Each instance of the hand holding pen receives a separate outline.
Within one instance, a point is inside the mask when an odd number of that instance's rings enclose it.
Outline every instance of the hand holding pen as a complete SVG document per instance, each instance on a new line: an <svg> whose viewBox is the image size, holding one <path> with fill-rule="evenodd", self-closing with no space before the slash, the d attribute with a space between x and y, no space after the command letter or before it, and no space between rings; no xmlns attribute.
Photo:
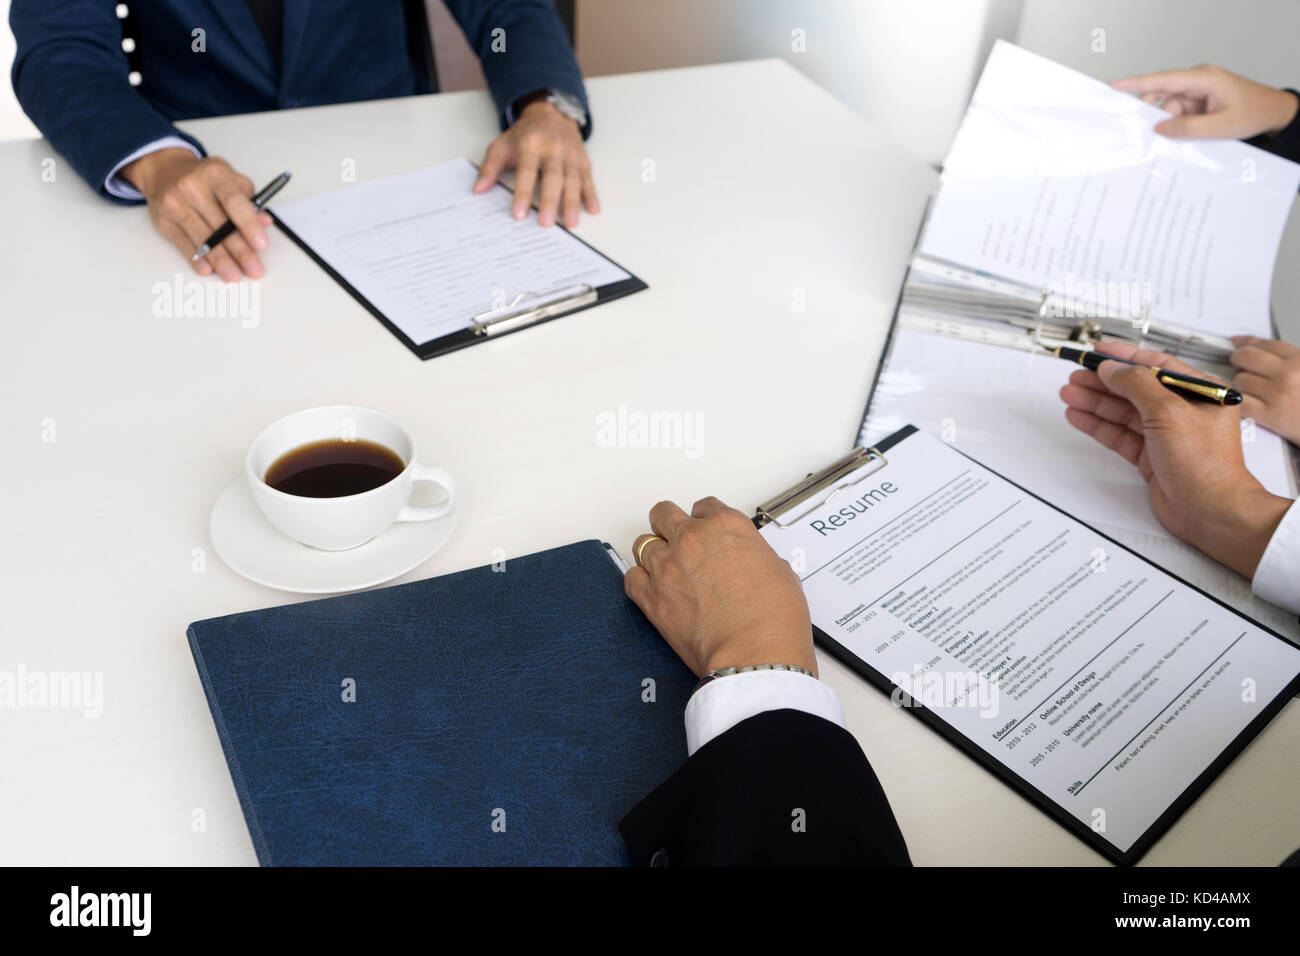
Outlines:
<svg viewBox="0 0 1300 956"><path fill-rule="evenodd" d="M1112 361L1143 368L1153 373L1156 379L1161 385L1182 396L1193 400L1206 401L1225 406L1242 405L1242 395L1225 383L1191 375L1174 369L1169 363L1172 359L1159 353L1150 353L1165 358L1165 364L1153 364L1119 356L1100 349L1081 349L1068 346L1054 347L1043 345L1044 349L1056 357L1071 361L1095 372L1104 361Z"/></svg>
<svg viewBox="0 0 1300 956"><path fill-rule="evenodd" d="M1068 423L1135 465L1147 483L1154 514L1171 533L1248 578L1252 576L1277 525L1291 504L1289 499L1270 494L1245 466L1239 409L1205 401L1189 401L1152 374L1151 367L1223 388L1195 369L1167 355L1123 343L1106 343L1097 348L1098 369L1077 369L1060 392Z"/></svg>

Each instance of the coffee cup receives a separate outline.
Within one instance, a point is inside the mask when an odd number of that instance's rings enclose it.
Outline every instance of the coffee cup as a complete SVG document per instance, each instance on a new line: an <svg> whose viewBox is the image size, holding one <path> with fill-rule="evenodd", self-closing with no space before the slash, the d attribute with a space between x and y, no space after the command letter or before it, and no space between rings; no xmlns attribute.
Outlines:
<svg viewBox="0 0 1300 956"><path fill-rule="evenodd" d="M368 542L397 522L430 521L447 515L453 507L454 483L446 469L419 461L414 437L390 416L363 406L331 405L294 412L265 427L253 440L246 455L245 472L254 500L269 522L285 535L307 546L328 551L348 550ZM444 493L442 502L427 506L410 504L414 486L419 483L438 485Z"/></svg>

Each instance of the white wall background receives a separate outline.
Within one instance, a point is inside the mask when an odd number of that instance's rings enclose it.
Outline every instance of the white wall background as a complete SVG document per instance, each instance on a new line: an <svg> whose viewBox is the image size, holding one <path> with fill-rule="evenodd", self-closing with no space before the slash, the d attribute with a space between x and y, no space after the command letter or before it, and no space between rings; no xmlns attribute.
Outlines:
<svg viewBox="0 0 1300 956"><path fill-rule="evenodd" d="M1293 48L1300 33L1300 0L578 0L577 41L579 58L588 76L772 56L783 57L922 158L935 162L943 158L986 54L996 36L1011 39L1101 79L1210 61L1274 85L1300 85L1300 67ZM460 89L482 85L478 66L439 0L428 0L443 88ZM39 135L16 104L7 76L15 45L7 26L8 0L0 0L6 24L0 31L0 63L6 72L0 87L0 140ZM1093 52L1093 30L1105 30L1106 51ZM792 30L804 30L806 51L792 50Z"/></svg>
<svg viewBox="0 0 1300 956"><path fill-rule="evenodd" d="M1300 3L1295 0L1025 0L1018 37L1018 43L1102 80L1211 62L1269 85L1295 87L1300 84L1300 58L1295 47L1300 40ZM1104 29L1105 51L1098 53L1090 49L1093 30Z"/></svg>

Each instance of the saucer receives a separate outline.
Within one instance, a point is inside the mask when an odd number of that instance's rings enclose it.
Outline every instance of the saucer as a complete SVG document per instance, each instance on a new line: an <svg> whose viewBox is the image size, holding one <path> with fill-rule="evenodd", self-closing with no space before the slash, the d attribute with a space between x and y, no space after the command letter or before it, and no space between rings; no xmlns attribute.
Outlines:
<svg viewBox="0 0 1300 956"><path fill-rule="evenodd" d="M344 551L321 551L292 540L271 525L253 499L246 477L241 474L223 490L213 507L210 520L210 534L214 550L231 569L257 583L280 590L312 594L326 594L353 591L383 584L412 570L430 558L448 539L456 524L457 510L433 521L398 522L366 544Z"/></svg>

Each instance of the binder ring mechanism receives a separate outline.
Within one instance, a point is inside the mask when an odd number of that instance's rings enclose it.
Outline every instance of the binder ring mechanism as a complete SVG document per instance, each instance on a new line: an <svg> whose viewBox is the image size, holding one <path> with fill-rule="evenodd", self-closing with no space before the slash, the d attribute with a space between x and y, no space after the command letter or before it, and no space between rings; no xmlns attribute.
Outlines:
<svg viewBox="0 0 1300 956"><path fill-rule="evenodd" d="M821 507L831 502L840 492L849 490L887 466L888 462L883 453L875 446L868 448L860 447L820 472L812 474L799 483L772 499L761 504L756 510L759 528L770 522L783 530L793 526ZM846 478L873 460L877 463L850 482L845 482ZM816 499L810 506L801 509L798 514L783 521L788 513L812 499Z"/></svg>
<svg viewBox="0 0 1300 956"><path fill-rule="evenodd" d="M577 284L546 293L524 292L518 293L510 303L474 316L469 327L475 335L488 336L514 330L556 315L569 312L596 302L598 297L597 290L589 284Z"/></svg>

